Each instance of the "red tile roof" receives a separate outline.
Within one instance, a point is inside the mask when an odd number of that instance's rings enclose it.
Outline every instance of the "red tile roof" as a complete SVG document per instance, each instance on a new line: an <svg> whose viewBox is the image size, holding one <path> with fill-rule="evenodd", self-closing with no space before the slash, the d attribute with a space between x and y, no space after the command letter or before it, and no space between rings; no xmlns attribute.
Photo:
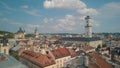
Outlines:
<svg viewBox="0 0 120 68"><path fill-rule="evenodd" d="M89 62L89 63L88 67L91 68L101 68L95 63Z"/></svg>
<svg viewBox="0 0 120 68"><path fill-rule="evenodd" d="M88 60L89 64L88 67L91 68L100 68L97 64L92 61L91 62L91 58L90 56Z"/></svg>
<svg viewBox="0 0 120 68"><path fill-rule="evenodd" d="M52 52L56 59L68 56L70 56L70 54L68 50L69 49L63 48L59 48L57 49L52 51Z"/></svg>
<svg viewBox="0 0 120 68"><path fill-rule="evenodd" d="M112 40L119 41L120 41L120 38L116 38Z"/></svg>
<svg viewBox="0 0 120 68"><path fill-rule="evenodd" d="M45 55L38 53L36 53L32 51L28 50L27 50L23 52L20 57L25 59L38 66L43 67L44 67L55 64L55 62L51 56L49 55Z"/></svg>
<svg viewBox="0 0 120 68"><path fill-rule="evenodd" d="M89 53L90 56L94 58L97 65L101 68L113 68L112 65L108 64L104 59L103 60L101 56L96 54L97 53Z"/></svg>
<svg viewBox="0 0 120 68"><path fill-rule="evenodd" d="M84 45L83 50L87 51L95 48L92 47L90 46L85 46Z"/></svg>
<svg viewBox="0 0 120 68"><path fill-rule="evenodd" d="M74 50L70 49L69 50L71 57L75 57L76 56L76 52Z"/></svg>
<svg viewBox="0 0 120 68"><path fill-rule="evenodd" d="M114 60L118 62L120 62L120 58L115 58Z"/></svg>

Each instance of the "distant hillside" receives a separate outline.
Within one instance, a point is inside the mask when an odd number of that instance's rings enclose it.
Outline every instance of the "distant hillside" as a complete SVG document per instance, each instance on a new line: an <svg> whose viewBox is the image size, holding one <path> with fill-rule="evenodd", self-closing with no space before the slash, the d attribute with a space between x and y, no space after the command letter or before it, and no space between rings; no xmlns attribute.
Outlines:
<svg viewBox="0 0 120 68"><path fill-rule="evenodd" d="M7 34L8 39L9 38L13 38L14 36L15 35L11 32L5 31L0 30L0 38L4 36L4 34Z"/></svg>

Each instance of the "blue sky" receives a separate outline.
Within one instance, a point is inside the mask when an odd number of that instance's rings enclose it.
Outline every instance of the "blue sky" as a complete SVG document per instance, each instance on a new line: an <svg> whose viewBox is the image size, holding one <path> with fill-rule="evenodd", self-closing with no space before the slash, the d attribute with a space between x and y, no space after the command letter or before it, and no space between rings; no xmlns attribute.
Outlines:
<svg viewBox="0 0 120 68"><path fill-rule="evenodd" d="M93 32L120 32L120 6L120 0L82 0L0 0L0 30L4 30L12 32L18 32L16 31L21 27L27 32L25 33L30 33L34 32L34 31L37 26L39 34L40 33L84 33L85 31L84 27L85 25L84 17L87 15L90 15L92 19L91 18L91 22L93 27Z"/></svg>

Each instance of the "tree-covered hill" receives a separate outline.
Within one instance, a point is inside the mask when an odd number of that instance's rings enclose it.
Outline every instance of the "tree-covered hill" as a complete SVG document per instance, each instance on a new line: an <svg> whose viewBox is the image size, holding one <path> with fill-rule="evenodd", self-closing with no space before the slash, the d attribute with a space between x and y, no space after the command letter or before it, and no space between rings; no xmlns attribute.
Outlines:
<svg viewBox="0 0 120 68"><path fill-rule="evenodd" d="M15 35L11 32L5 31L0 30L0 38L2 38L6 33L8 38L13 38L14 36Z"/></svg>

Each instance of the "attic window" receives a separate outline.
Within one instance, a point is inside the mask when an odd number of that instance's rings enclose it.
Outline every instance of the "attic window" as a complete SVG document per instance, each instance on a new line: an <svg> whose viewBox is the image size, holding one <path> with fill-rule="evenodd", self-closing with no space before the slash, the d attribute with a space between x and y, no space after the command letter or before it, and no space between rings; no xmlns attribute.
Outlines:
<svg viewBox="0 0 120 68"><path fill-rule="evenodd" d="M47 52L46 50L46 54L49 54L48 50Z"/></svg>

